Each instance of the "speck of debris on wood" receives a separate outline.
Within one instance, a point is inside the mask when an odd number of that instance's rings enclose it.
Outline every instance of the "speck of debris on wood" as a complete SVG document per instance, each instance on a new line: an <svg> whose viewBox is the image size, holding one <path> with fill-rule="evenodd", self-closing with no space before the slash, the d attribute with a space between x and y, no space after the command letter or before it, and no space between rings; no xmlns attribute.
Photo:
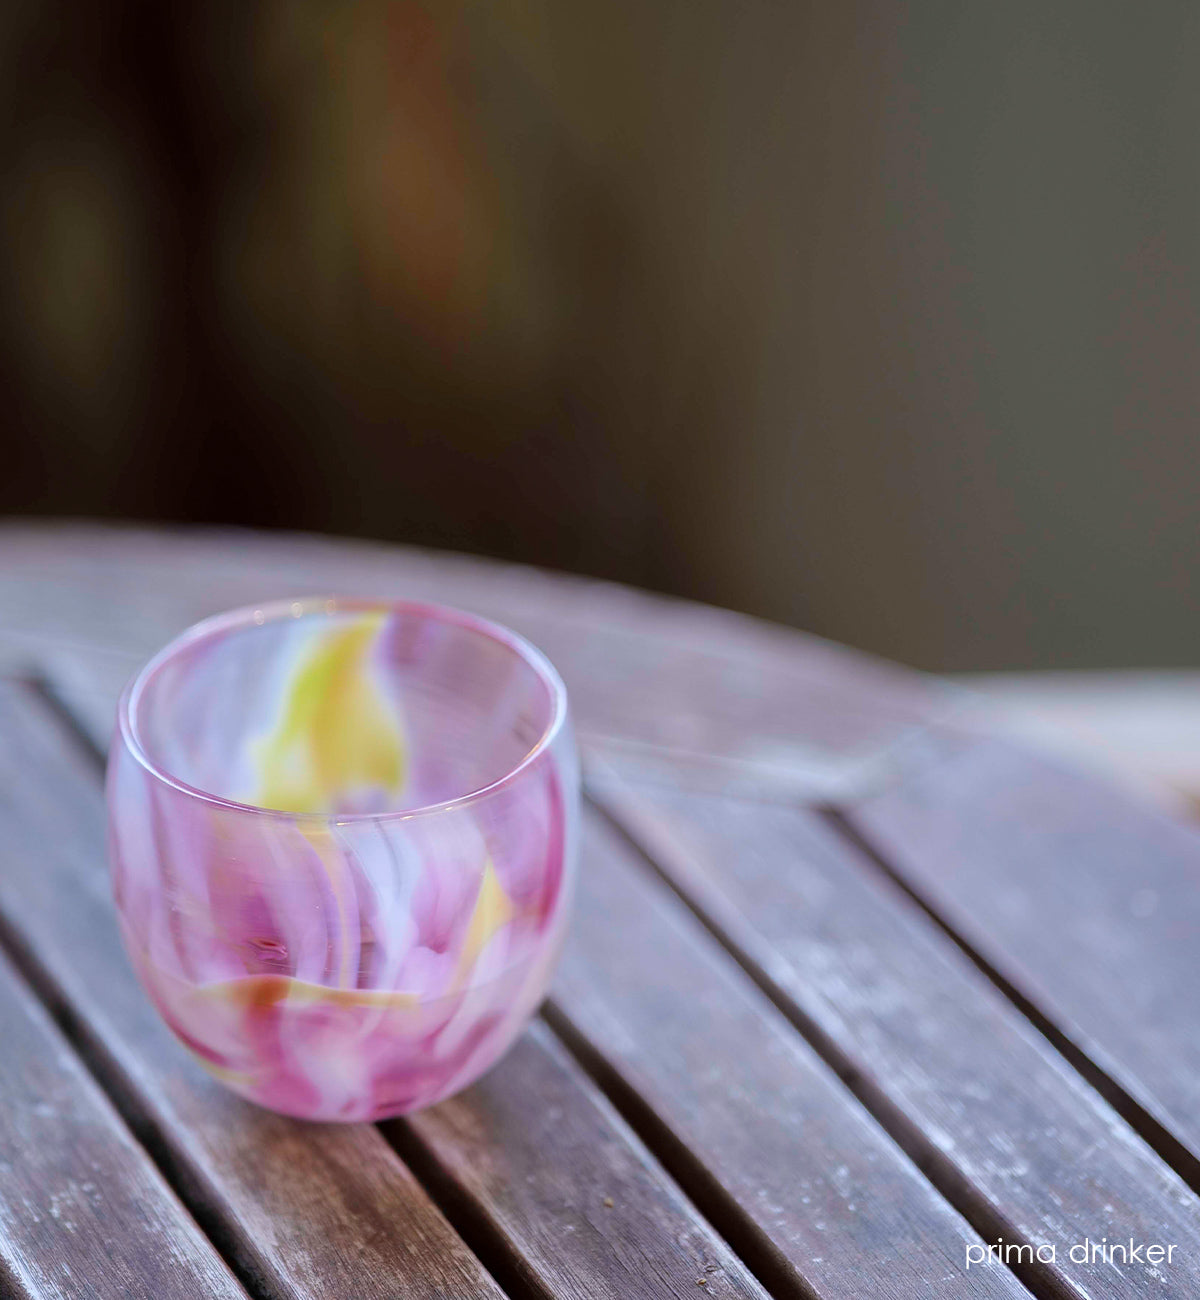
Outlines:
<svg viewBox="0 0 1200 1300"><path fill-rule="evenodd" d="M614 1199L610 1196L605 1196L603 1199L603 1204L605 1208L612 1209L614 1206Z"/></svg>
<svg viewBox="0 0 1200 1300"><path fill-rule="evenodd" d="M701 1277L696 1280L696 1285L702 1287L706 1286L707 1282L707 1278Z"/></svg>

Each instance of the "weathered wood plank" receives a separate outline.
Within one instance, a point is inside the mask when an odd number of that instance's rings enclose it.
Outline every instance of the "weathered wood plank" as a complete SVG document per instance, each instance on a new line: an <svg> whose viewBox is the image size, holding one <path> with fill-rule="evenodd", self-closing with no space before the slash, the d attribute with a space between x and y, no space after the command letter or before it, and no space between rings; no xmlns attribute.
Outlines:
<svg viewBox="0 0 1200 1300"><path fill-rule="evenodd" d="M165 1296L203 1300L244 1300L245 1293L179 1202L8 960L0 954L0 1260L0 1291L5 1291L5 1278L23 1300L158 1300Z"/></svg>
<svg viewBox="0 0 1200 1300"><path fill-rule="evenodd" d="M42 969L48 991L64 1005L79 1038L105 1079L157 1148L207 1226L223 1238L242 1267L277 1297L355 1296L357 1300L385 1300L402 1291L405 1296L498 1298L500 1293L374 1127L301 1125L242 1103L202 1072L161 1024L125 960L113 916L105 864L102 796L96 772L28 687L5 681L0 690L0 919ZM165 1287L155 1297L176 1294Z"/></svg>
<svg viewBox="0 0 1200 1300"><path fill-rule="evenodd" d="M466 1092L407 1121L384 1126L394 1134L408 1129L463 1196L469 1197L503 1241L519 1273L557 1300L681 1300L696 1297L698 1284L714 1297L766 1297L744 1266L703 1221L620 1118L543 1025L537 1023L491 1073ZM401 1149L412 1157L412 1141L400 1136Z"/></svg>
<svg viewBox="0 0 1200 1300"><path fill-rule="evenodd" d="M744 1255L774 1269L772 1285L793 1294L846 1298L963 1295L965 1247L979 1240L967 1223L942 1200L744 973L729 960L675 896L645 872L623 843L598 818L588 817L577 917L552 996L552 1018L650 1134L656 1146ZM971 1296L1023 1294L1010 1272L996 1269L971 1274Z"/></svg>
<svg viewBox="0 0 1200 1300"><path fill-rule="evenodd" d="M883 853L898 873L1022 995L1200 1161L1200 828L1154 809L1092 775L1074 772L1007 742L977 739L947 745L941 760L923 767L889 793L850 809L850 818Z"/></svg>
<svg viewBox="0 0 1200 1300"><path fill-rule="evenodd" d="M857 1080L862 1093L896 1114L940 1181L961 1187L1005 1240L1056 1245L1056 1260L1045 1272L1069 1294L1077 1287L1111 1296L1192 1296L1200 1292L1200 1200L1063 1061L913 902L812 811L630 785L610 778L597 786L597 795L782 1003L795 1008ZM1147 1265L1113 1271L1072 1261L1068 1249L1085 1238L1177 1244L1173 1267L1159 1275Z"/></svg>
<svg viewBox="0 0 1200 1300"><path fill-rule="evenodd" d="M0 601L7 612L0 647L9 664L70 662L81 650L118 680L186 624L218 610L269 598L329 591L379 597L415 597L465 605L510 624L530 637L554 660L567 681L581 733L597 737L644 773L688 768L697 784L833 798L878 782L889 770L894 749L947 711L954 696L928 679L812 637L720 610L654 596L609 584L472 559L359 542L210 530L157 532L89 527L49 528L0 526Z"/></svg>

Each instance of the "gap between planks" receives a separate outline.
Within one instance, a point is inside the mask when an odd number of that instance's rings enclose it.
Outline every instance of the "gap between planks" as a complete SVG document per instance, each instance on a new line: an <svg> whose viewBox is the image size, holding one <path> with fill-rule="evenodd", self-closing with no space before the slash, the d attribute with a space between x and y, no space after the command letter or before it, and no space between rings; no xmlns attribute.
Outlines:
<svg viewBox="0 0 1200 1300"><path fill-rule="evenodd" d="M786 1259L762 1229L738 1206L734 1197L633 1088L628 1085L557 1004L552 994L542 1008L541 1016L575 1060L660 1163L700 1213L776 1300L819 1300L817 1293L789 1269Z"/></svg>
<svg viewBox="0 0 1200 1300"><path fill-rule="evenodd" d="M543 1286L520 1252L514 1250L499 1224L489 1214L485 1203L458 1179L411 1117L403 1116L381 1122L378 1127L457 1232L509 1296L536 1296L538 1300L558 1300ZM724 1203L718 1203L715 1216L709 1203L697 1197L690 1178L681 1179L673 1163L663 1158L662 1146L639 1125L632 1123L628 1114L582 1056L570 1027L547 1001L536 1019L540 1028L593 1083L640 1140L678 1192L713 1233L751 1273L773 1300L821 1300L803 1280L792 1276L767 1239L744 1250L743 1234L738 1231L738 1221L743 1217L726 1195L729 1213L723 1213ZM665 1138L676 1141L665 1129Z"/></svg>

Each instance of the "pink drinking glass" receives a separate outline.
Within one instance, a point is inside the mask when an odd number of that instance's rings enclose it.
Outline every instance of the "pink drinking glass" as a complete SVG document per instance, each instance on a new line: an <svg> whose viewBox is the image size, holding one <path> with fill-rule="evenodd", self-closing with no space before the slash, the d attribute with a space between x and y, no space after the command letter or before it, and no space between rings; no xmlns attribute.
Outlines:
<svg viewBox="0 0 1200 1300"><path fill-rule="evenodd" d="M109 765L110 858L120 926L139 977L170 1028L203 1066L237 1093L274 1110L314 1120L374 1120L432 1104L475 1080L511 1043L544 995L564 935L575 867L580 777L563 684L548 660L519 636L473 616L434 606L314 599L241 610L202 622L162 650L125 690Z"/></svg>

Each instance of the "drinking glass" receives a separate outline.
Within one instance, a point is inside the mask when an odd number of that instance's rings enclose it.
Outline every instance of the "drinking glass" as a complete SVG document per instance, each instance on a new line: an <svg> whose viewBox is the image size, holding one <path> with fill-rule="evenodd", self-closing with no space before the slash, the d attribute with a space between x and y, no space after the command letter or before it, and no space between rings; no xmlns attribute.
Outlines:
<svg viewBox="0 0 1200 1300"><path fill-rule="evenodd" d="M472 1082L504 1052L542 999L564 937L575 868L580 777L563 684L551 664L520 636L476 617L433 605L312 599L249 608L204 621L167 646L135 677L122 698L107 785L112 876L121 930L140 979L169 1028L208 1071L242 1096L282 1113L319 1120L375 1120L432 1104Z"/></svg>

